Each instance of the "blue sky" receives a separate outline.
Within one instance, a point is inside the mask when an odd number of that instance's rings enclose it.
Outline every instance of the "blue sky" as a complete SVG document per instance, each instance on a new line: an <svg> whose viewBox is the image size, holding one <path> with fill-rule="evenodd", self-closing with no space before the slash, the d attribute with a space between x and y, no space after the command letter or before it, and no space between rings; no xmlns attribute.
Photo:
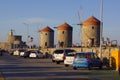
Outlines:
<svg viewBox="0 0 120 80"><path fill-rule="evenodd" d="M79 26L75 24L79 23L78 10L79 12L81 8L82 17L82 21L84 21L93 15L94 16L99 19L100 19L100 0L0 0L0 42L6 42L8 33L10 32L10 29L13 29L15 35L22 35L23 37L22 36L23 41L24 41L28 40L26 38L27 34L28 34L34 38L34 42L35 44L39 44L39 34L37 31L44 28L44 27L48 26L55 30L55 44L57 41L57 30L52 27L54 27L58 26L66 22L72 26L73 26L73 43L80 43L80 26ZM120 4L119 6L120 0L103 0L103 34L104 38L109 37L111 41L112 40L118 40L119 44L120 42L120 38L119 34L120 28L120 15ZM26 23L28 25L26 25L22 23Z"/></svg>

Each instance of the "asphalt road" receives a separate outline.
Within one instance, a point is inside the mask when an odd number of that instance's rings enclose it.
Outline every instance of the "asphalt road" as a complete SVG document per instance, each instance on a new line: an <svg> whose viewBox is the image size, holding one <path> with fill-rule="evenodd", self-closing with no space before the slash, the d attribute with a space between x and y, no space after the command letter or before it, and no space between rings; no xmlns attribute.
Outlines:
<svg viewBox="0 0 120 80"><path fill-rule="evenodd" d="M105 78L102 76L106 76L103 73L107 74L107 77L109 77L114 74L116 74L116 73L114 70L113 72L109 71L106 72L105 70L99 71L101 70L89 70L83 69L73 70L72 67L64 67L63 63L58 65L59 64L52 63L51 59L32 59L26 58L26 59L21 57L9 55L8 54L4 54L6 55L0 56L0 71L1 71L3 75L5 80L101 80L103 79L99 79L94 76ZM119 80L118 77L120 76L118 76L113 80ZM110 79L112 78L108 79L108 80L112 80ZM97 76L96 74L97 72Z"/></svg>

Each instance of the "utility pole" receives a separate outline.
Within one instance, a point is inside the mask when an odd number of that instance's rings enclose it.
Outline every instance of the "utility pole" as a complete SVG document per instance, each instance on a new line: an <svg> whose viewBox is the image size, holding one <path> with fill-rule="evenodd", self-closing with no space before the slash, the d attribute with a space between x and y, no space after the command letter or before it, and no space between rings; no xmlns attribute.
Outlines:
<svg viewBox="0 0 120 80"><path fill-rule="evenodd" d="M102 42L103 29L103 0L100 0L100 57L102 60L102 48L103 40Z"/></svg>

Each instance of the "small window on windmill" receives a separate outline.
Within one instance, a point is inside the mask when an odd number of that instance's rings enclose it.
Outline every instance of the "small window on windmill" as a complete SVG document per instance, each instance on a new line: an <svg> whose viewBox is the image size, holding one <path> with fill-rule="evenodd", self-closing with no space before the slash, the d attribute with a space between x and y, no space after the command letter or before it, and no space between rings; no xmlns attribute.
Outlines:
<svg viewBox="0 0 120 80"><path fill-rule="evenodd" d="M92 29L94 29L94 26L92 26Z"/></svg>
<svg viewBox="0 0 120 80"><path fill-rule="evenodd" d="M62 31L62 34L64 34L64 31Z"/></svg>
<svg viewBox="0 0 120 80"><path fill-rule="evenodd" d="M47 35L47 33L44 34Z"/></svg>
<svg viewBox="0 0 120 80"><path fill-rule="evenodd" d="M45 46L47 46L47 42L45 42Z"/></svg>

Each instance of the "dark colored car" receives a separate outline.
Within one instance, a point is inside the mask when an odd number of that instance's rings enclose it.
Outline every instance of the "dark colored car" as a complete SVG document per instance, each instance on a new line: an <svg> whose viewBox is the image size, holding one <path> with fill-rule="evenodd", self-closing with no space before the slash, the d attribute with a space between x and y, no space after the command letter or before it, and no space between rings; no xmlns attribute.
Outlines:
<svg viewBox="0 0 120 80"><path fill-rule="evenodd" d="M32 51L26 51L23 55L24 58L28 58L31 52Z"/></svg>
<svg viewBox="0 0 120 80"><path fill-rule="evenodd" d="M3 49L0 49L0 56L1 56L5 55L3 54L7 52Z"/></svg>
<svg viewBox="0 0 120 80"><path fill-rule="evenodd" d="M0 56L4 55L3 54L3 50L0 50Z"/></svg>

